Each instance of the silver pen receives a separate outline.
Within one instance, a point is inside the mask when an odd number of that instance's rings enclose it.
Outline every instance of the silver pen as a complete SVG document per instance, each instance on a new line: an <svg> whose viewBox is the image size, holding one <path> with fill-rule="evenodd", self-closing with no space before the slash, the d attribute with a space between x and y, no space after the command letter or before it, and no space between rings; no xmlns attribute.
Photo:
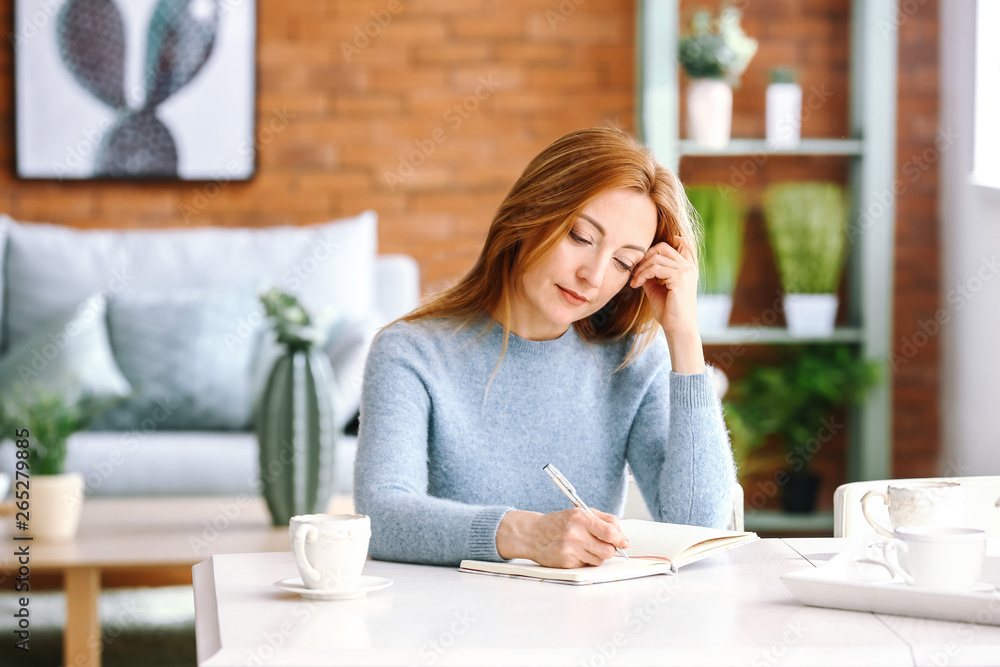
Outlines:
<svg viewBox="0 0 1000 667"><path fill-rule="evenodd" d="M575 506L587 512L599 520L603 520L598 517L593 511L582 499L577 492L574 487L561 473L553 464L549 463L542 467L544 470ZM630 557L620 548L616 547L617 553L627 559Z"/></svg>

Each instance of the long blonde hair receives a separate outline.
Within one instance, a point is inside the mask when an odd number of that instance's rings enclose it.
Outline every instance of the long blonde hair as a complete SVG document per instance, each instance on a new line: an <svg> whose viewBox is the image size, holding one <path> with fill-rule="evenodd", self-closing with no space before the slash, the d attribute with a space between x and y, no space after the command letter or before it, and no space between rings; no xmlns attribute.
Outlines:
<svg viewBox="0 0 1000 667"><path fill-rule="evenodd" d="M672 235L684 235L698 248L696 228L682 184L674 173L659 164L651 152L622 130L610 128L589 128L570 133L556 140L531 161L498 208L479 258L471 270L456 284L401 319L411 321L433 318L454 318L464 327L489 314L504 323L504 352L507 346L512 297L524 272L546 258L567 235L583 209L595 198L614 189L627 188L648 196L658 212L654 242L671 242ZM607 342L634 335L634 343L623 365L631 362L653 339L657 326L644 291L626 286L599 311L573 324L581 338L590 342Z"/></svg>

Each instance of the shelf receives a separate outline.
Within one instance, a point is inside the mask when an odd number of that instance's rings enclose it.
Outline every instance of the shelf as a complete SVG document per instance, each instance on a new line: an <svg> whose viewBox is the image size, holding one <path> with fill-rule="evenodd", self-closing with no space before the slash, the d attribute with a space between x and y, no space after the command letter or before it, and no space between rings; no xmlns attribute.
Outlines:
<svg viewBox="0 0 1000 667"><path fill-rule="evenodd" d="M737 326L719 330L703 331L701 334L703 343L707 345L756 344L794 344L817 343L860 343L863 339L863 333L861 329L856 327L837 327L831 335L819 338L802 338L792 337L785 327L743 326Z"/></svg>
<svg viewBox="0 0 1000 667"><path fill-rule="evenodd" d="M692 140L680 140L678 143L680 156L747 156L764 154L768 155L811 156L858 156L862 154L862 142L858 139L803 139L798 146L792 148L770 149L765 139L732 139L727 146L721 149L708 148Z"/></svg>
<svg viewBox="0 0 1000 667"><path fill-rule="evenodd" d="M779 532L829 532L832 536L834 524L833 511L827 511L804 514L793 514L776 511L760 510L746 513L744 518L746 531L774 533Z"/></svg>
<svg viewBox="0 0 1000 667"><path fill-rule="evenodd" d="M714 150L681 138L680 111L682 100L676 42L681 31L679 0L646 0L637 3L637 126L641 139L665 166L679 173L682 157L687 156L689 165L707 157L737 169L773 156L806 156L822 158L817 162L847 162L852 220L865 220L864 233L853 237L847 264L847 326L822 341L792 338L782 326L737 326L702 333L703 342L710 345L789 344L807 342L856 343L860 356L878 364L883 381L872 390L861 405L851 407L846 450L846 479L884 479L891 476L892 444L892 373L889 361L893 348L893 271L897 145L896 138L897 106L898 34L880 27L893 24L899 14L899 0L850 0L849 119L842 137L806 138L793 148L772 151L764 138L733 138L724 149ZM820 515L801 517L748 512L747 523L762 529L827 531L832 527L832 517ZM771 181L779 180L783 166L795 166L780 160Z"/></svg>

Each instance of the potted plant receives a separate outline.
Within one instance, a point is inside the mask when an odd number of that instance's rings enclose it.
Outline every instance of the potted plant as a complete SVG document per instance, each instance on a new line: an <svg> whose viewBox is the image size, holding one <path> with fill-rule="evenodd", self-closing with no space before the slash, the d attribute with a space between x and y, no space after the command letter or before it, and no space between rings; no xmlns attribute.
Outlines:
<svg viewBox="0 0 1000 667"><path fill-rule="evenodd" d="M687 91L688 131L689 137L708 147L721 149L727 145L730 137L732 114L732 87L738 85L739 78L757 51L757 41L745 35L740 25L741 12L733 7L725 7L718 18L706 11L698 11L693 16L691 33L680 38L678 46L678 60L691 80Z"/></svg>
<svg viewBox="0 0 1000 667"><path fill-rule="evenodd" d="M273 365L258 401L255 425L259 446L260 474L263 494L275 526L287 526L292 516L325 512L333 489L333 468L336 431L333 410L332 371L328 357L315 348L325 340L324 328L316 325L295 298L275 288L260 296L267 318L271 321L278 345L284 349Z"/></svg>
<svg viewBox="0 0 1000 667"><path fill-rule="evenodd" d="M686 188L688 198L701 220L703 233L703 251L700 255L698 314L699 328L703 330L715 330L727 328L732 307L732 296L740 269L745 235L745 208L735 192L718 186L692 186Z"/></svg>
<svg viewBox="0 0 1000 667"><path fill-rule="evenodd" d="M769 150L776 150L793 148L800 144L802 115L802 88L796 81L795 71L789 68L777 68L770 72L770 83L766 91L766 143Z"/></svg>
<svg viewBox="0 0 1000 667"><path fill-rule="evenodd" d="M22 533L40 539L72 539L78 527L85 486L82 473L64 473L68 439L74 433L84 429L108 406L83 398L74 401L67 398L68 393L50 391L35 385L13 397L5 397L0 408L0 421L4 434L15 434L14 487L16 508L29 517ZM28 484L19 487L17 472L27 474Z"/></svg>
<svg viewBox="0 0 1000 667"><path fill-rule="evenodd" d="M813 512L820 478L810 471L810 463L823 444L837 434L838 428L830 419L836 410L849 404L861 402L870 388L878 382L878 365L860 357L857 351L846 345L792 346L785 350L782 362L775 366L762 365L751 368L743 378L731 384L726 405L727 421L738 440L742 457L769 436L779 437L785 447L784 474L775 478L782 481L782 499L786 512Z"/></svg>
<svg viewBox="0 0 1000 667"><path fill-rule="evenodd" d="M816 182L774 184L765 194L763 208L769 237L775 256L784 292L784 305L790 336L803 338L829 336L833 331L838 302L836 294L846 256L848 213L843 188L836 183Z"/></svg>

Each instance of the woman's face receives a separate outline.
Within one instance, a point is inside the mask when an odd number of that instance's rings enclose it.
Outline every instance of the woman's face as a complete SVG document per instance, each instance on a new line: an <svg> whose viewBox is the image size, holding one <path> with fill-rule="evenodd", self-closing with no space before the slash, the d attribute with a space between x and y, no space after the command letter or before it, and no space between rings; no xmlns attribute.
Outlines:
<svg viewBox="0 0 1000 667"><path fill-rule="evenodd" d="M549 340L561 336L573 322L586 318L599 310L626 285L632 270L644 256L654 239L657 218L655 205L648 197L630 189L616 189L598 196L584 208L568 234L545 260L529 269L521 276L519 293L514 295L510 328L518 336L531 340Z"/></svg>

